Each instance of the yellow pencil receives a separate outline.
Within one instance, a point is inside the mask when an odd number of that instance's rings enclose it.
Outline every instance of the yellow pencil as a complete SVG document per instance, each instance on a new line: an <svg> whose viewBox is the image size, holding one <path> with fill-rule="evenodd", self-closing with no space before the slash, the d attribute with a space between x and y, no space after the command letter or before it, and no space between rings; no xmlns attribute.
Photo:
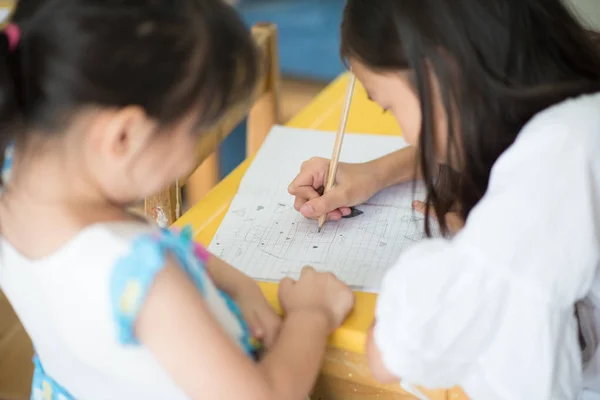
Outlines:
<svg viewBox="0 0 600 400"><path fill-rule="evenodd" d="M339 162L339 157L340 155L351 103L356 80L355 74L350 73L345 99L344 107L341 115L341 119L336 136L328 173L324 188L323 195L334 186L336 174ZM326 221L326 214L318 218L318 232L320 232Z"/></svg>

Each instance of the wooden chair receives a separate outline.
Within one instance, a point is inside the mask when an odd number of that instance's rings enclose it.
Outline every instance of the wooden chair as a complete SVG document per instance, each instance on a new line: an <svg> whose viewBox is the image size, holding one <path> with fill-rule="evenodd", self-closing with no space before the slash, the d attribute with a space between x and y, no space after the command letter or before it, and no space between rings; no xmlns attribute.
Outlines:
<svg viewBox="0 0 600 400"><path fill-rule="evenodd" d="M260 51L262 64L261 78L257 87L253 101L230 112L216 128L208 133L203 135L198 147L198 162L199 168L188 177L179 180L163 191L155 195L145 199L144 212L146 216L164 227L169 226L181 216L183 204L181 193L181 188L185 183L188 203L193 204L197 202L219 182L219 171L218 146L247 115L247 141L246 156L253 156L261 145L273 125L279 123L279 91L280 81L277 42L277 29L274 24L262 23L252 27L252 35Z"/></svg>

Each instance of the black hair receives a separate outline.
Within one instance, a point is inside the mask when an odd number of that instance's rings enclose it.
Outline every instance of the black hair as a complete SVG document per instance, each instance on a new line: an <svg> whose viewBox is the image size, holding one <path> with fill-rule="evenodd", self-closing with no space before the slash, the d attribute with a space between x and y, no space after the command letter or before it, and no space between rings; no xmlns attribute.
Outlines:
<svg viewBox="0 0 600 400"><path fill-rule="evenodd" d="M0 152L12 140L27 140L29 132L34 131L49 135L59 132L77 111L89 107L119 108L134 105L140 106L163 127L175 123L194 111L197 122L195 132L215 124L226 111L251 97L259 74L257 50L247 28L234 9L221 0L19 0L13 19L23 31L17 51L9 51L6 34L0 37L0 71Z"/></svg>
<svg viewBox="0 0 600 400"><path fill-rule="evenodd" d="M15 3L14 9L11 16L11 21L18 24L22 26L28 23L36 12L46 3L50 0L16 0Z"/></svg>
<svg viewBox="0 0 600 400"><path fill-rule="evenodd" d="M430 235L430 207L441 217L455 206L464 219L486 192L492 166L500 155L511 145L524 125L538 112L567 98L600 91L600 54L597 44L560 0L348 0L343 16L341 54L344 59L352 58L375 71L410 70L414 80L414 88L419 98L423 117L419 142L419 164L427 187L426 232ZM447 114L448 145L446 166L438 167L434 155L434 140L435 124L432 100L432 84L429 71L433 72L439 83L442 101ZM444 218L439 218L442 232L448 233Z"/></svg>

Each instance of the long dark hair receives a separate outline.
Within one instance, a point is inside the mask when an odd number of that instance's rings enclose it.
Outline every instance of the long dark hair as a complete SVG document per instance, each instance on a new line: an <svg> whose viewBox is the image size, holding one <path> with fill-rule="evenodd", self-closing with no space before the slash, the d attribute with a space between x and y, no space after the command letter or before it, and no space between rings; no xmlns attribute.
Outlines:
<svg viewBox="0 0 600 400"><path fill-rule="evenodd" d="M348 0L343 16L341 54L344 59L353 58L374 71L411 70L414 76L414 88L420 100L423 117L419 142L419 162L428 192L426 216L426 232L430 234L430 206L441 217L455 206L464 219L486 192L492 166L500 155L511 145L524 125L538 112L567 98L600 90L600 54L592 38L560 0ZM434 133L436 129L432 101L432 84L429 71L433 73L439 82L442 101L448 117L448 165L460 164L460 168L438 167L434 155ZM442 232L447 233L445 221L440 217Z"/></svg>
<svg viewBox="0 0 600 400"><path fill-rule="evenodd" d="M140 106L163 127L176 122L193 111L196 118L195 132L212 125L230 108L250 98L258 77L258 60L257 51L247 28L235 11L221 0L101 0L20 0L13 18L23 32L17 51L10 51L6 34L0 37L0 155L8 143L26 141L32 131L47 136L59 134L77 111L89 107L106 107L117 108L133 105Z"/></svg>

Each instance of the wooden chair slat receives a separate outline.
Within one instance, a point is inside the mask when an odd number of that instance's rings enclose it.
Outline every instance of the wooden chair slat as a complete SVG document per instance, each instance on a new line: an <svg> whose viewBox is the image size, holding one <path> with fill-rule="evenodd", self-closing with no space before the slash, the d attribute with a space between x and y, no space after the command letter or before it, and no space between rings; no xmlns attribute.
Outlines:
<svg viewBox="0 0 600 400"><path fill-rule="evenodd" d="M198 147L198 168L188 176L183 177L161 192L146 199L144 203L144 211L147 217L155 221L162 226L169 226L174 223L181 213L183 206L181 198L181 187L186 183L187 200L191 205L198 201L219 182L219 164L218 149L223 140L247 117L247 143L246 156L254 155L263 142L272 126L279 123L279 94L280 80L277 41L277 29L275 25L270 23L261 23L252 27L252 35L261 55L261 75L253 96L248 102L229 111L214 129L202 134Z"/></svg>

